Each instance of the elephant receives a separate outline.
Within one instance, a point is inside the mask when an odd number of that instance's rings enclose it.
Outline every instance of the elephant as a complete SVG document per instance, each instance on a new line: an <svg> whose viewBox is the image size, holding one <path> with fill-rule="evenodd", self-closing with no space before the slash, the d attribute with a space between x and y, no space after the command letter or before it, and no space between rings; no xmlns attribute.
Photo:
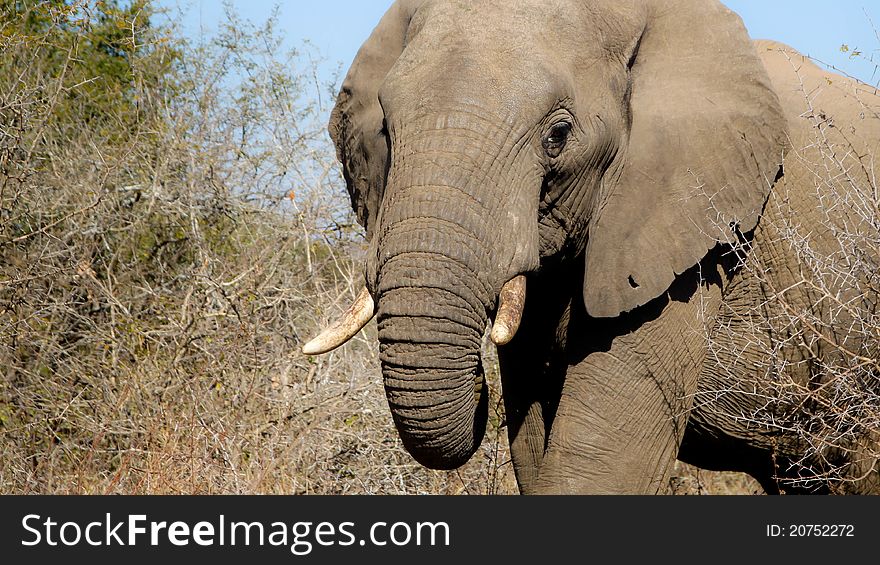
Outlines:
<svg viewBox="0 0 880 565"><path fill-rule="evenodd" d="M487 395L480 351L486 329L497 346L509 444L517 483L523 494L660 494L668 492L670 473L676 458L703 468L750 472L768 492L830 492L830 485L799 489L788 464L802 457L802 441L747 421L758 396L731 385L730 378L753 384L767 378L758 359L773 335L745 331L749 314L769 296L768 284L790 289L788 308L818 309L794 283L801 262L772 218L789 212L804 226L818 225L821 205L806 159L791 157L821 130L826 137L843 136L865 155L880 143L880 97L854 80L823 71L788 46L751 40L740 18L716 0L396 0L359 51L341 87L329 124L353 209L366 234L365 286L353 307L302 350L312 356L340 347L375 316L383 381L392 417L405 449L424 467L452 470L467 462L481 443L487 423ZM848 492L878 492L875 430L868 430L834 461L849 463ZM814 377L800 349L794 344L784 352L795 360L781 369L808 386ZM874 305L877 286L840 289ZM740 354L725 356L710 347L713 334ZM832 248L831 235L817 228L816 244ZM763 267L764 277L744 265L743 256ZM825 112L837 122L815 123ZM827 462L833 456L824 452L810 455Z"/></svg>

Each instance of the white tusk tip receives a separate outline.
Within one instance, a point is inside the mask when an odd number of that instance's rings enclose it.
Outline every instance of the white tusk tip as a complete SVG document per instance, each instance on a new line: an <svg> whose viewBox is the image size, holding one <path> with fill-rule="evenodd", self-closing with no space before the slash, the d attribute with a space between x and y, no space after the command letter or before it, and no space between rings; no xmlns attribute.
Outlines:
<svg viewBox="0 0 880 565"><path fill-rule="evenodd" d="M375 304L369 292L364 288L349 309L335 322L316 337L301 347L304 355L319 355L330 352L344 344L353 337L371 320L375 313Z"/></svg>
<svg viewBox="0 0 880 565"><path fill-rule="evenodd" d="M318 344L314 343L314 339L303 346L301 350L303 354L311 356L314 355L320 355L327 352Z"/></svg>
<svg viewBox="0 0 880 565"><path fill-rule="evenodd" d="M506 345L512 340L515 334L511 332L509 328L504 324L496 323L493 327L490 336L491 340L497 345Z"/></svg>

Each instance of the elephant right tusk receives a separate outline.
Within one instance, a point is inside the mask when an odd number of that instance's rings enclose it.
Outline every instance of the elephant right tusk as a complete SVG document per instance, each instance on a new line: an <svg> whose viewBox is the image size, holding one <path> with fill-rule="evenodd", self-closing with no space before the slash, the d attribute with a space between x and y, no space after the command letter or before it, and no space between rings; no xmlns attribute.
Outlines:
<svg viewBox="0 0 880 565"><path fill-rule="evenodd" d="M514 338L521 322L526 292L526 278L523 274L510 280L503 286L499 296L499 306L490 336L495 345L506 345Z"/></svg>
<svg viewBox="0 0 880 565"><path fill-rule="evenodd" d="M368 290L364 288L352 304L341 317L317 336L303 346L302 352L307 355L318 355L326 353L343 345L358 333L373 317L375 313L375 303Z"/></svg>

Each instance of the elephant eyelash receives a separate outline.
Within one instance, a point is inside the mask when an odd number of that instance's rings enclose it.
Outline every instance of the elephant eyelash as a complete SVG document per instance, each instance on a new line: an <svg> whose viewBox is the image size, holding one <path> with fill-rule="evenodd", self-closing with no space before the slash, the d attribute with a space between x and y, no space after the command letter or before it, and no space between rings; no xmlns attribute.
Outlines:
<svg viewBox="0 0 880 565"><path fill-rule="evenodd" d="M557 158L566 145L572 130L572 126L570 122L566 121L562 121L554 124L545 135L542 142L543 147L548 156L552 158Z"/></svg>

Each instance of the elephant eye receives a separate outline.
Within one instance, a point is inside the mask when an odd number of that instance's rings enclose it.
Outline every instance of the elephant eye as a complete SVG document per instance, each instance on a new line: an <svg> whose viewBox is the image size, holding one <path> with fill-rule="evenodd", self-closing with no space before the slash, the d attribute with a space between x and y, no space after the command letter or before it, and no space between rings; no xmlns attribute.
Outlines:
<svg viewBox="0 0 880 565"><path fill-rule="evenodd" d="M565 146L572 129L571 123L565 122L558 122L552 126L546 135L543 141L543 146L547 155L553 158L557 157Z"/></svg>

